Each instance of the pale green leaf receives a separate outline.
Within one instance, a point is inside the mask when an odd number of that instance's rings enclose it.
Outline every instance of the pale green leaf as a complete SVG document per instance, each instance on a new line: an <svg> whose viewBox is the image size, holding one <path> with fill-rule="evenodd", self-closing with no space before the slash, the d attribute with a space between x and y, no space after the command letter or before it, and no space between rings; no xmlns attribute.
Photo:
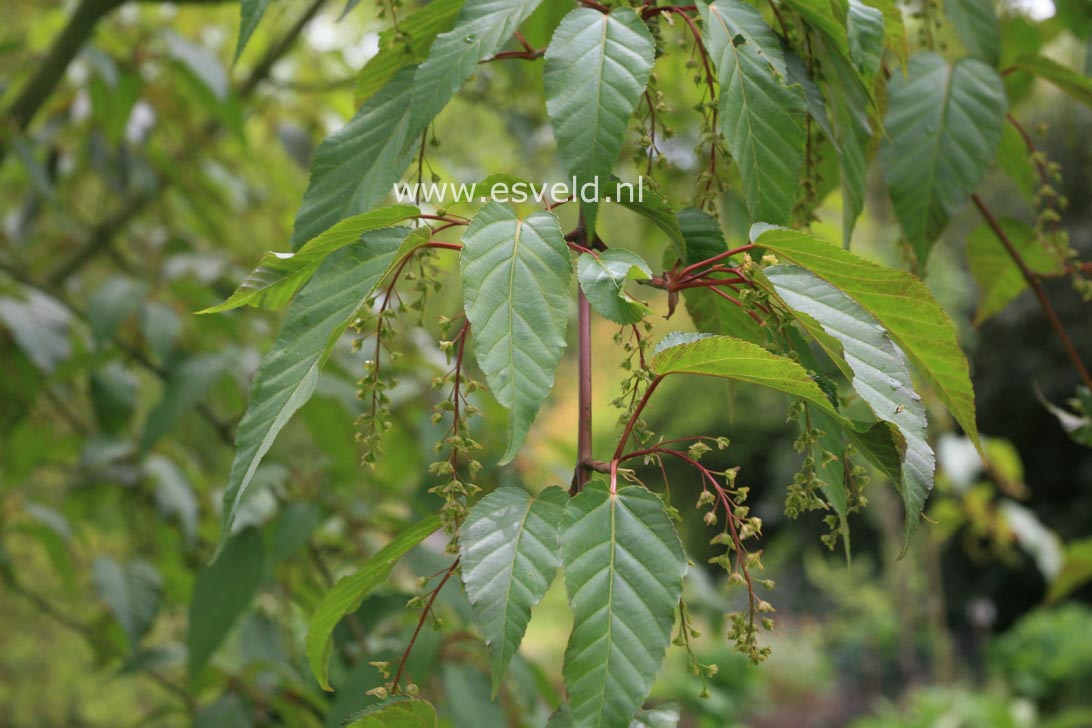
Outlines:
<svg viewBox="0 0 1092 728"><path fill-rule="evenodd" d="M1050 82L1075 99L1087 106L1092 107L1092 79L1050 59L1042 56L1025 55L1017 58L1013 65L1020 69L1033 74Z"/></svg>
<svg viewBox="0 0 1092 728"><path fill-rule="evenodd" d="M1000 24L994 8L994 0L944 0L944 10L969 54L995 66L998 62L1000 54Z"/></svg>
<svg viewBox="0 0 1092 728"><path fill-rule="evenodd" d="M848 0L847 30L850 55L855 66L866 81L871 81L879 71L881 67L885 42L885 27L883 12L859 0Z"/></svg>
<svg viewBox="0 0 1092 728"><path fill-rule="evenodd" d="M902 496L906 514L904 547L916 529L928 494L932 488L935 458L927 439L926 411L920 397L914 390L906 359L884 328L871 314L834 286L797 265L780 265L767 268L763 271L780 298L793 310L806 314L816 321L826 333L841 344L842 352L828 352L834 357L841 357L852 372L851 384L863 401L867 403L876 417L897 427L906 443L902 465L902 478L895 483Z"/></svg>
<svg viewBox="0 0 1092 728"><path fill-rule="evenodd" d="M567 15L555 31L547 50L544 74L547 108L563 168L581 184L597 180L608 181L624 141L630 118L645 89L654 60L655 43L645 23L630 8L618 8L606 14L590 8L577 8ZM597 204L582 204L589 234L594 234Z"/></svg>
<svg viewBox="0 0 1092 728"><path fill-rule="evenodd" d="M837 411L815 381L802 366L792 359L774 354L753 343L729 336L706 336L674 345L665 338L649 365L657 375L692 374L719 377L772 388L813 403L837 417Z"/></svg>
<svg viewBox="0 0 1092 728"><path fill-rule="evenodd" d="M1092 580L1092 537L1074 541L1066 545L1061 569L1050 584L1047 596L1047 601L1056 602Z"/></svg>
<svg viewBox="0 0 1092 728"><path fill-rule="evenodd" d="M581 288L591 306L598 314L611 321L624 325L637 323L650 313L650 309L643 303L630 296L623 287L628 280L648 280L653 273L645 261L633 252L622 249L611 249L595 254L587 253L580 255L577 261L577 272Z"/></svg>
<svg viewBox="0 0 1092 728"><path fill-rule="evenodd" d="M518 650L531 616L531 610L544 596L560 564L557 531L568 497L567 493L558 487L548 488L535 499L520 487L503 487L484 497L471 510L462 528L459 542L463 583L472 606L475 623L483 634L491 656L493 697L497 695L508 663Z"/></svg>
<svg viewBox="0 0 1092 728"><path fill-rule="evenodd" d="M967 237L966 252L971 273L979 289L979 305L973 322L977 326L1001 311L1028 287L1027 281L991 227L984 223ZM1018 220L1005 218L998 221L1007 237L1029 268L1035 273L1057 273L1061 267L1056 258L1047 251L1039 237L1029 225Z"/></svg>
<svg viewBox="0 0 1092 728"><path fill-rule="evenodd" d="M372 293L381 280L396 252L411 230L404 228L390 228L366 234L362 240L338 251L327 258L292 303L284 323L271 349L263 358L251 386L250 404L240 423L236 439L236 452L224 497L222 532L227 534L243 496L262 459L292 415L311 397L317 384L320 371L334 345L351 321L356 311Z"/></svg>
<svg viewBox="0 0 1092 728"><path fill-rule="evenodd" d="M237 62L265 13L270 4L271 0L240 0L240 22L233 62Z"/></svg>
<svg viewBox="0 0 1092 728"><path fill-rule="evenodd" d="M351 715L342 723L343 728L435 728L437 720L435 710L431 704L423 700L398 696Z"/></svg>
<svg viewBox="0 0 1092 728"><path fill-rule="evenodd" d="M461 259L462 282L466 313L472 327L472 348L494 397L509 411L508 445L500 464L511 461L519 449L541 405L553 384L554 375L566 344L565 336L569 309L569 284L572 272L570 256L556 217L540 211L521 221L509 206L491 202L481 208L463 235Z"/></svg>
<svg viewBox="0 0 1092 728"><path fill-rule="evenodd" d="M450 30L465 0L434 0L426 5L408 14L399 13L397 28L392 27L379 33L379 51L362 68L355 82L355 98L358 105L364 103L376 93L403 67L420 63L425 60L438 34Z"/></svg>
<svg viewBox="0 0 1092 728"><path fill-rule="evenodd" d="M943 57L931 52L914 54L910 62L906 79L897 73L891 80L885 125L888 137L880 152L880 160L896 213L906 237L915 250L920 266L924 266L933 242L943 230L952 216L964 205L992 163L1000 141L1007 105L1004 87L996 71L978 59L964 58L951 67Z"/></svg>
<svg viewBox="0 0 1092 728"><path fill-rule="evenodd" d="M968 363L959 346L955 326L921 280L906 272L887 268L865 260L829 243L799 232L789 230L756 228L754 242L773 253L784 262L792 262L808 270L840 290L859 304L885 328L899 347L909 358L972 440L978 443L973 387L970 380Z"/></svg>
<svg viewBox="0 0 1092 728"><path fill-rule="evenodd" d="M804 124L805 102L803 91L799 86L789 86L786 65L778 38L755 8L739 0L718 0L709 6L699 5L703 20L703 37L706 49L715 63L720 83L719 104L720 129L739 171L752 220L781 224L789 220L796 200L804 158L805 132Z"/></svg>
<svg viewBox="0 0 1092 728"><path fill-rule="evenodd" d="M249 607L260 586L264 571L265 545L262 532L255 528L247 528L229 538L215 562L204 567L197 575L189 608L189 625L187 637L187 647L190 676L196 676L223 642L234 624Z"/></svg>
<svg viewBox="0 0 1092 728"><path fill-rule="evenodd" d="M386 580L397 561L426 538L440 528L441 522L438 514L432 514L403 531L367 561L358 572L341 579L326 593L310 619L306 640L306 651L312 671L322 688L330 691L328 664L333 645L332 638L334 629L342 618L356 611L365 597Z"/></svg>
<svg viewBox="0 0 1092 728"><path fill-rule="evenodd" d="M390 205L344 219L308 242L294 253L267 252L262 257L257 268L248 275L233 294L222 303L197 312L201 314L216 313L247 305L271 309L279 308L290 300L328 255L360 239L365 232L391 226L419 215L421 210L411 205Z"/></svg>
<svg viewBox="0 0 1092 728"><path fill-rule="evenodd" d="M109 608L114 617L124 630L132 650L136 651L141 640L151 627L160 606L163 579L153 565L139 559L122 564L109 557L97 557L92 564L92 582L97 593Z"/></svg>
<svg viewBox="0 0 1092 728"><path fill-rule="evenodd" d="M584 728L625 728L641 706L653 684L669 642L687 564L679 538L659 497L643 488L630 485L610 494L601 484L591 484L568 503L559 534L568 596L574 619L563 668L565 686L574 723Z"/></svg>

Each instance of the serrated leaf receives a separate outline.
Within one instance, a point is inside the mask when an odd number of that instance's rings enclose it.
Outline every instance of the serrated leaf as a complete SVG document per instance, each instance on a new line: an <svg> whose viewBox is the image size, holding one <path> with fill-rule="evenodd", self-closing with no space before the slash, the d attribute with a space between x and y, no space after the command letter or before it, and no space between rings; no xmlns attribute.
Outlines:
<svg viewBox="0 0 1092 728"><path fill-rule="evenodd" d="M247 528L234 535L226 543L216 561L206 566L198 573L189 607L189 626L187 636L187 650L191 677L197 676L212 655L220 646L239 617L248 609L258 590L264 573L265 547L263 534L257 528Z"/></svg>
<svg viewBox="0 0 1092 728"><path fill-rule="evenodd" d="M828 351L834 358L842 357L852 372L851 384L863 401L867 403L877 418L890 423L899 429L906 443L901 469L902 477L895 484L902 496L906 514L904 549L916 529L927 497L933 485L935 456L927 440L926 412L920 396L914 391L906 359L884 328L871 314L834 286L795 264L767 267L763 272L781 299L793 310L806 314L816 321L826 333L841 344L842 352Z"/></svg>
<svg viewBox="0 0 1092 728"><path fill-rule="evenodd" d="M250 404L239 425L236 440L236 452L224 497L222 533L227 534L243 496L266 452L291 417L312 396L318 381L319 373L333 347L359 308L379 284L397 250L411 231L406 228L389 228L366 234L362 240L338 251L325 260L293 302L273 346L263 358L251 386Z"/></svg>
<svg viewBox="0 0 1092 728"><path fill-rule="evenodd" d="M666 198L659 192L642 184L638 197L619 194L623 191L617 188L614 194L609 196L609 200L614 202L648 220L665 233L672 243L675 252L679 259L686 258L686 242L675 214Z"/></svg>
<svg viewBox="0 0 1092 728"><path fill-rule="evenodd" d="M606 14L590 8L578 8L568 14L555 31L545 55L544 80L548 113L563 168L581 184L598 180L610 181L612 168L621 150L630 118L646 87L654 60L655 43L645 23L630 8L617 8ZM597 204L581 202L589 235L594 235Z"/></svg>
<svg viewBox="0 0 1092 728"><path fill-rule="evenodd" d="M887 139L880 152L880 161L896 212L906 238L914 248L920 266L924 267L933 242L946 226L949 220L966 202L992 163L1000 141L1007 105L1004 87L996 71L978 59L964 58L951 67L943 57L931 52L914 54L909 64L907 78L895 74L888 87L888 109L885 120Z"/></svg>
<svg viewBox="0 0 1092 728"><path fill-rule="evenodd" d="M342 722L343 728L434 728L437 720L435 710L431 704L423 700L403 697L399 696L369 707L351 715Z"/></svg>
<svg viewBox="0 0 1092 728"><path fill-rule="evenodd" d="M414 134L419 134L434 119L456 92L477 69L479 62L496 54L537 7L542 0L467 0L460 11L454 27L436 38L428 57L419 67L415 78L411 104Z"/></svg>
<svg viewBox="0 0 1092 728"><path fill-rule="evenodd" d="M308 186L296 216L290 247L296 250L345 218L365 212L386 198L412 159L419 131L410 126L416 67L407 67L397 72L385 86L362 106L348 123L321 143L315 154Z"/></svg>
<svg viewBox="0 0 1092 728"><path fill-rule="evenodd" d="M269 5L272 0L240 0L240 22L233 62L234 63L238 61L254 32L257 28Z"/></svg>
<svg viewBox="0 0 1092 728"><path fill-rule="evenodd" d="M548 212L537 212L521 221L509 206L491 202L482 207L464 232L461 259L462 282L466 313L472 327L472 349L494 397L509 411L508 442L501 464L512 461L549 390L566 344L565 336L569 309L568 293L572 270L568 249L556 218Z"/></svg>
<svg viewBox="0 0 1092 728"><path fill-rule="evenodd" d="M885 39L885 25L883 12L859 0L848 0L847 29L850 56L857 69L866 81L872 80L881 68Z"/></svg>
<svg viewBox="0 0 1092 728"><path fill-rule="evenodd" d="M670 703L646 710L639 710L629 724L629 728L675 728L678 724L680 717L678 706L674 703ZM562 704L551 716L545 728L577 728L567 705Z"/></svg>
<svg viewBox="0 0 1092 728"><path fill-rule="evenodd" d="M559 533L567 592L575 623L565 654L564 681L574 723L585 728L623 728L628 725L650 690L667 648L687 566L680 541L659 497L643 488L629 485L611 495L602 484L591 484L569 501Z"/></svg>
<svg viewBox="0 0 1092 728"><path fill-rule="evenodd" d="M441 527L439 514L432 514L403 531L367 561L358 572L339 580L324 596L311 617L305 642L307 655L313 673L323 690L331 690L328 664L333 645L332 636L335 627L342 618L358 609L365 596L385 581L399 559Z"/></svg>
<svg viewBox="0 0 1092 728"><path fill-rule="evenodd" d="M582 253L577 260L577 272L581 288L591 306L598 314L611 321L624 325L637 323L651 312L647 305L627 294L624 287L628 280L648 280L652 274L651 268L641 257L630 251L622 249L611 249L597 254Z"/></svg>
<svg viewBox="0 0 1092 728"><path fill-rule="evenodd" d="M979 289L979 305L974 320L975 326L979 325L1002 310L1025 290L1028 285L1019 268L1004 247L993 230L986 222L967 236L966 252L971 273ZM998 221L1009 240L1031 270L1036 273L1046 274L1058 272L1061 267L1056 259L1043 246L1038 236L1030 226L1018 220L1005 218Z"/></svg>
<svg viewBox="0 0 1092 728"><path fill-rule="evenodd" d="M462 579L472 606L475 623L484 636L491 656L493 697L497 696L508 663L518 650L531 616L531 610L543 597L561 563L557 539L557 531L569 495L559 487L549 487L534 499L523 488L503 487L483 498L472 508L461 530L460 545Z"/></svg>
<svg viewBox="0 0 1092 728"><path fill-rule="evenodd" d="M921 280L906 272L887 268L865 260L829 243L796 231L757 228L752 233L756 245L767 249L784 262L792 262L808 270L840 290L859 304L887 330L895 342L917 367L922 377L930 384L969 437L978 444L974 397L967 361L959 346L955 326Z"/></svg>
<svg viewBox="0 0 1092 728"><path fill-rule="evenodd" d="M404 16L400 12L397 26L385 30L379 34L379 52L370 59L360 71L355 84L355 100L358 105L364 103L376 93L403 67L420 63L425 60L438 34L450 30L465 0L434 0L426 5Z"/></svg>
<svg viewBox="0 0 1092 728"><path fill-rule="evenodd" d="M944 0L944 10L969 54L995 66L998 62L1000 54L1000 26L993 0Z"/></svg>
<svg viewBox="0 0 1092 728"><path fill-rule="evenodd" d="M657 375L682 374L693 374L725 378L775 389L811 402L839 418L837 411L815 381L802 366L792 359L772 353L753 343L729 336L706 336L671 346L664 344L653 357L650 366Z"/></svg>
<svg viewBox="0 0 1092 728"><path fill-rule="evenodd" d="M739 170L749 211L753 220L782 224L790 219L799 186L799 175L804 159L805 133L804 125L805 101L801 87L787 85L787 69L778 38L755 8L739 0L718 0L709 6L698 4L702 15L704 44L716 67L720 83L719 104L720 131Z"/></svg>
<svg viewBox="0 0 1092 728"><path fill-rule="evenodd" d="M248 275L233 294L222 303L197 312L201 314L217 313L246 305L275 309L285 305L313 273L327 256L360 239L365 232L392 226L419 215L421 210L411 205L390 205L345 219L306 243L295 253L266 252L262 257L257 268Z"/></svg>
<svg viewBox="0 0 1092 728"><path fill-rule="evenodd" d="M1092 79L1046 57L1030 55L1022 55L1014 61L1014 66L1049 81L1076 100L1087 106L1092 107Z"/></svg>

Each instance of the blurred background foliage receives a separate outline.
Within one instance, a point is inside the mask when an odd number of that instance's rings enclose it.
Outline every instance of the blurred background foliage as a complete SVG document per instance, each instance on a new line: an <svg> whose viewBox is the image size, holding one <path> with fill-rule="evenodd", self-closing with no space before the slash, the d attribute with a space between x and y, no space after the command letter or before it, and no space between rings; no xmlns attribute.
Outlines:
<svg viewBox="0 0 1092 728"><path fill-rule="evenodd" d="M276 2L244 55L233 65L237 2L5 1L0 36L0 235L0 726L333 726L372 700L365 692L384 681L370 663L400 654L418 615L404 608L418 577L444 569L443 541L428 541L399 565L390 584L337 629L332 695L317 689L301 648L308 616L325 589L414 517L437 509L427 469L441 426L432 423L433 379L444 371L437 317L455 312L456 297L442 289L397 322L403 341L391 406L395 424L375 469L361 468L354 423L370 328L338 348L314 398L283 434L261 470L227 546L235 557L207 566L216 545L220 500L250 377L277 327L277 315L248 310L198 318L191 313L224 299L265 249L285 250L315 144L352 115L354 79L388 23L372 3ZM1045 402L1063 404L1079 384L1029 292L979 327L972 325L979 298L961 251L979 220L964 210L931 258L926 280L962 328L994 468L988 472L940 408L930 409L941 469L921 533L900 561L900 505L878 479L866 492L871 506L853 520L853 563L823 547L818 513L787 522L782 503L800 460L778 395L680 379L647 412L651 430L675 436L704 432L729 436L731 447L707 456L718 469L738 465L766 531L765 559L779 618L771 660L755 669L722 639L721 616L734 600L702 566L708 536L689 507L699 491L683 471L666 471L694 562L686 596L705 631L695 648L720 671L706 686L688 674L682 650L671 650L652 699L682 704L685 726L1050 726L1092 726L1092 588L1092 452L1071 440ZM438 701L445 726L542 725L552 707L568 618L559 584L536 610L524 648L497 703L490 703L484 648L471 631L465 597L454 583L441 592L438 609L450 629L422 634L407 670ZM428 168L441 179L470 182L500 171L537 181L561 179L544 110L539 68L519 61L486 65L438 120ZM1060 192L1071 201L1061 220L1078 252L1092 254L1092 112L1025 73L1007 79L1014 112L1064 174ZM483 486L520 483L532 491L569 482L575 457L576 361L566 361L524 452L512 467L492 467L503 448L502 410L482 394L478 438L485 446ZM1092 6L1083 0L1001 4L1003 54L1038 50L1073 67L1087 68ZM664 192L678 202L695 197L698 91L681 60L655 68L676 136L660 142L670 167L654 173ZM617 435L612 401L624 374L612 324L596 323L595 449L609 449ZM880 181L874 178L866 213L853 236L854 251L899 266L909 261ZM608 210L604 230L656 261L666 244L660 233L623 210ZM1086 359L1092 359L1092 320L1065 280L1045 284ZM1020 178L996 173L979 191L1009 216L1034 221ZM547 2L523 29L531 45L542 47L570 3ZM830 240L841 240L839 195L833 184L813 231ZM732 190L722 199L722 223L739 237L750 223ZM27 99L26 88L57 62L56 82ZM649 291L646 295L662 323L667 300Z"/></svg>

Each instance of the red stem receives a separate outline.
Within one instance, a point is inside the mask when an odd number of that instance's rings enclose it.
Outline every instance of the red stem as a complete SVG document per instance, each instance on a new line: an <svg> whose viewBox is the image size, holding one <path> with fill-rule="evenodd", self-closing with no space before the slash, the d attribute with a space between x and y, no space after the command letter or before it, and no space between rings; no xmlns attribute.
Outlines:
<svg viewBox="0 0 1092 728"><path fill-rule="evenodd" d="M402 656L398 668L392 681L392 691L398 691L401 678L409 656L438 595L459 565L460 559L456 558L439 583L432 591L405 651Z"/></svg>

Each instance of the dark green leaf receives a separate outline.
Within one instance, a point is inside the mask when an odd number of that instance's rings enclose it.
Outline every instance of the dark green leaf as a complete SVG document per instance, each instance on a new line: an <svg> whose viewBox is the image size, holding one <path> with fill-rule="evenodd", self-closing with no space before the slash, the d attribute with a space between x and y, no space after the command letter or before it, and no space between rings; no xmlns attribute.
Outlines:
<svg viewBox="0 0 1092 728"><path fill-rule="evenodd" d="M858 71L867 81L871 81L881 68L885 37L884 14L879 10L870 6L861 0L848 0L847 30L850 56Z"/></svg>
<svg viewBox="0 0 1092 728"><path fill-rule="evenodd" d="M966 202L992 163L1000 141L1007 103L1003 85L996 71L981 61L965 57L951 67L943 57L930 52L921 52L910 60L907 79L896 73L889 84L889 105L885 121L887 140L881 149L880 160L897 215L906 237L915 250L920 266L924 267L933 242L946 226L949 220Z"/></svg>
<svg viewBox="0 0 1092 728"><path fill-rule="evenodd" d="M240 0L240 23L233 63L238 61L251 37L258 26L271 1L272 0Z"/></svg>
<svg viewBox="0 0 1092 728"><path fill-rule="evenodd" d="M500 464L513 460L553 383L554 375L564 350L569 307L569 285L572 269L569 253L556 217L540 211L521 221L509 206L491 202L481 208L463 235L461 267L466 314L472 326L472 348L494 397L509 411L508 445Z"/></svg>

